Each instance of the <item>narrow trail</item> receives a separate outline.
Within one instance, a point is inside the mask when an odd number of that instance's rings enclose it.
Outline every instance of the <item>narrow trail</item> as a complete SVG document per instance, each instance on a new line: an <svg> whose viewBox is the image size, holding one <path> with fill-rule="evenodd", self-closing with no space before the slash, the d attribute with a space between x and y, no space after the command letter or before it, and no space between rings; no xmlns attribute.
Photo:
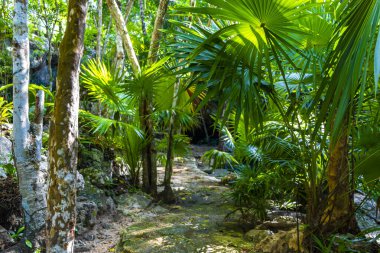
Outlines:
<svg viewBox="0 0 380 253"><path fill-rule="evenodd" d="M94 252L94 253L109 252L164 253L221 252L231 253L238 252L251 252L252 244L243 239L244 234L237 221L232 219L225 220L225 216L234 209L225 196L228 188L219 184L220 180L208 174L197 168L197 160L192 156L181 161L176 161L172 181L173 189L178 197L178 201L175 205L153 204L149 197L140 192L124 195L117 197L118 207L118 213L113 215L107 215L100 217L101 223L96 225L93 231L94 240L87 243L81 251L79 240L76 252ZM163 182L164 168L158 168L159 183Z"/></svg>

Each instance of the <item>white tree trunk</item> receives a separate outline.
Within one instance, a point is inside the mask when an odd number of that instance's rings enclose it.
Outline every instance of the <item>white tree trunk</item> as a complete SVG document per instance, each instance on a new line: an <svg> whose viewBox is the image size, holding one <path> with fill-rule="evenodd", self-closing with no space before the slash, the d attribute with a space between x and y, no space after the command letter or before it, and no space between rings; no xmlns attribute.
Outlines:
<svg viewBox="0 0 380 253"><path fill-rule="evenodd" d="M118 34L117 33L116 40L116 47L115 64L117 68L118 68L121 73L124 68L124 64L125 56L124 52L122 39L120 35Z"/></svg>
<svg viewBox="0 0 380 253"><path fill-rule="evenodd" d="M116 26L119 33L122 39L124 47L127 53L129 59L131 63L134 73L137 74L140 72L140 65L137 58L136 54L133 48L132 42L130 38L129 33L127 29L126 24L122 15L122 14L119 9L115 0L107 0L107 4L110 10L112 16L115 21Z"/></svg>
<svg viewBox="0 0 380 253"><path fill-rule="evenodd" d="M13 50L13 87L14 111L13 118L14 128L13 132L14 136L14 149L15 161L19 182L20 193L22 197L22 206L24 215L26 230L26 235L30 238L34 238L44 227L46 204L45 192L44 188L45 184L45 175L41 170L41 150L42 128L42 116L38 118L37 123L30 124L29 117L28 87L29 83L29 51L28 28L28 2L24 0L15 0L14 5ZM36 99L39 100L40 92ZM38 107L37 111L42 109Z"/></svg>
<svg viewBox="0 0 380 253"><path fill-rule="evenodd" d="M97 38L96 53L96 57L99 61L101 57L101 47L102 29L103 24L102 13L103 2L102 0L98 0L98 7L97 5L98 10L98 14L97 31Z"/></svg>

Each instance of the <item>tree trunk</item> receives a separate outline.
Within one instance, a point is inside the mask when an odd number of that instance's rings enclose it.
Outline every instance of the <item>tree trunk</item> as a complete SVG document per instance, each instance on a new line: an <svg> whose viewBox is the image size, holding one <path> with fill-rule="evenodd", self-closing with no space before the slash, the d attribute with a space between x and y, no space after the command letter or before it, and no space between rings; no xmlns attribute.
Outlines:
<svg viewBox="0 0 380 253"><path fill-rule="evenodd" d="M153 33L152 34L150 47L148 57L149 62L152 63L156 62L158 57L159 43L159 42L161 35L161 31L160 31L163 27L164 22L169 2L169 0L160 0L160 1L158 9L156 16Z"/></svg>
<svg viewBox="0 0 380 253"><path fill-rule="evenodd" d="M157 152L155 148L153 123L151 116L152 110L150 104L148 103L148 99L142 99L139 107L140 113L140 124L145 134L145 144L143 148L142 152L143 182L143 191L153 196L157 196L157 178L156 155Z"/></svg>
<svg viewBox="0 0 380 253"><path fill-rule="evenodd" d="M133 6L134 0L129 0L126 7L126 12L124 20L125 18L125 22L127 22L129 18L129 16L131 12Z"/></svg>
<svg viewBox="0 0 380 253"><path fill-rule="evenodd" d="M120 35L118 33L116 36L116 50L115 61L115 65L120 71L121 74L124 68L124 64L125 56L124 52L122 39Z"/></svg>
<svg viewBox="0 0 380 253"><path fill-rule="evenodd" d="M103 2L102 0L98 0L98 7L97 5L98 10L98 14L97 31L97 36L96 53L96 57L99 61L101 58L101 47L102 29L103 24L102 13Z"/></svg>
<svg viewBox="0 0 380 253"><path fill-rule="evenodd" d="M117 31L116 44L116 50L115 63L116 67L122 71L124 69L124 65L125 55L123 47L123 41L121 36ZM129 16L133 6L134 0L129 0L127 4L126 9L125 18L124 19L126 24L128 22Z"/></svg>
<svg viewBox="0 0 380 253"><path fill-rule="evenodd" d="M154 129L153 122L151 118L152 107L152 103L151 99L147 97L143 97L140 106L140 111L141 125L145 130L145 134L146 138L142 156L143 174L143 190L148 193L155 195L157 194L157 179L156 156L156 151L154 139ZM152 35L151 43L149 52L148 57L148 63L152 64L156 62L158 58L157 54L159 47L159 41L161 33L160 30L163 26L165 16L169 1L167 0L161 0L159 6L156 17L154 28Z"/></svg>
<svg viewBox="0 0 380 253"><path fill-rule="evenodd" d="M354 227L352 226L353 216L353 208L351 196L352 190L350 186L349 158L348 135L348 120L349 114L347 113L345 120L345 126L337 140L336 143L332 142L331 141L329 155L330 156L327 168L327 177L329 194L327 206L323 216L324 233L335 232L347 232Z"/></svg>
<svg viewBox="0 0 380 253"><path fill-rule="evenodd" d="M115 0L107 0L107 4L110 10L112 16L115 21L116 26L119 33L122 39L124 47L126 51L134 72L136 74L140 73L140 65L138 61L137 57L133 48L132 42L129 35L125 22Z"/></svg>
<svg viewBox="0 0 380 253"><path fill-rule="evenodd" d="M47 227L47 252L73 252L74 244L76 217L76 180L78 140L78 121L79 99L79 77L80 61L82 56L86 16L87 10L87 0L70 0L68 6L67 28L60 46L60 54L57 77L57 89L55 106L50 128L49 153L49 173L48 204Z"/></svg>
<svg viewBox="0 0 380 253"><path fill-rule="evenodd" d="M105 38L103 46L101 52L101 57L104 57L106 50L109 39L110 32L112 25L112 18L111 16L108 24Z"/></svg>
<svg viewBox="0 0 380 253"><path fill-rule="evenodd" d="M147 35L146 27L145 18L144 1L143 0L139 0L140 14L141 23L142 27L142 31L145 38Z"/></svg>
<svg viewBox="0 0 380 253"><path fill-rule="evenodd" d="M15 161L19 182L20 193L22 197L22 206L25 220L26 234L29 240L33 239L43 230L45 217L46 203L44 191L45 177L41 170L41 150L42 128L42 112L41 108L37 106L36 111L36 122L31 124L29 120L29 107L28 96L29 74L29 51L28 28L28 2L24 0L15 0L14 5L14 11L13 56L13 100L14 106L13 117L14 151ZM38 93L37 100L37 105L41 105L40 100L41 93Z"/></svg>
<svg viewBox="0 0 380 253"><path fill-rule="evenodd" d="M172 106L170 114L169 130L168 141L168 146L166 162L165 170L164 183L164 190L162 194L164 202L169 203L167 204L174 203L175 201L175 196L173 191L171 187L171 179L173 171L174 149L174 141L175 119L176 115L172 112L174 111L177 105L178 97L179 93L180 83L181 82L177 81L174 86Z"/></svg>

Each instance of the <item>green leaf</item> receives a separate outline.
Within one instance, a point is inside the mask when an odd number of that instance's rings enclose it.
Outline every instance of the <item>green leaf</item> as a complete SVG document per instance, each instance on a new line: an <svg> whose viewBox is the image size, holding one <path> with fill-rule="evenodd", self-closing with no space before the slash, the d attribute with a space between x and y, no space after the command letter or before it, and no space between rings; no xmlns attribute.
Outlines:
<svg viewBox="0 0 380 253"><path fill-rule="evenodd" d="M25 240L25 243L27 247L32 248L33 248L32 242L29 240Z"/></svg>

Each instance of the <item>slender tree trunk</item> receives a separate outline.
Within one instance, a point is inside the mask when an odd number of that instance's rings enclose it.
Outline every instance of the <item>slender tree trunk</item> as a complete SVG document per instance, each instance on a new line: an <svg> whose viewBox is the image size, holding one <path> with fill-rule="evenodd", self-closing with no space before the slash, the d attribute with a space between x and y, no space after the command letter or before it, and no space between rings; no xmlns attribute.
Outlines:
<svg viewBox="0 0 380 253"><path fill-rule="evenodd" d="M120 70L121 73L124 68L124 64L125 56L124 52L122 39L120 35L118 33L116 36L116 48L115 63L116 67Z"/></svg>
<svg viewBox="0 0 380 253"><path fill-rule="evenodd" d="M110 21L109 21L108 25L104 42L101 52L101 57L104 57L106 50L109 39L110 32L112 25L112 17L110 17Z"/></svg>
<svg viewBox="0 0 380 253"><path fill-rule="evenodd" d="M153 122L151 118L152 106L153 108L151 98L147 97L143 97L140 106L140 111L141 125L145 130L145 134L146 138L142 156L143 174L143 189L144 191L153 195L157 195L157 178L156 155L156 151L154 139L154 131ZM157 54L159 47L159 41L161 33L160 30L163 26L165 16L168 6L169 0L160 0L159 7L157 13L151 41L150 48L148 56L148 63L152 64L156 62L158 58Z"/></svg>
<svg viewBox="0 0 380 253"><path fill-rule="evenodd" d="M15 161L19 182L20 193L22 197L22 206L24 215L26 230L26 235L29 239L33 239L43 230L45 217L46 203L44 191L45 179L40 167L41 163L42 115L42 109L37 106L36 111L36 122L30 124L29 117L28 87L29 83L29 51L28 28L28 2L25 0L15 0L14 3L13 51L13 100L14 106L13 117L14 151ZM40 98L41 94L38 92L37 102L41 101ZM41 103L36 104L41 106Z"/></svg>
<svg viewBox="0 0 380 253"><path fill-rule="evenodd" d="M331 142L330 147L330 157L327 168L327 175L329 194L327 207L323 218L324 228L325 232L346 232L354 226L352 226L353 216L353 208L351 196L352 196L351 191L349 163L348 158L349 158L348 135L348 120L349 114L347 113L345 120L346 123L344 129L342 129L341 134L336 142L336 143Z"/></svg>
<svg viewBox="0 0 380 253"><path fill-rule="evenodd" d="M141 23L142 27L142 31L145 38L147 35L145 19L144 1L145 0L139 0L140 14Z"/></svg>
<svg viewBox="0 0 380 253"><path fill-rule="evenodd" d="M156 155L157 152L155 148L154 135L153 123L151 118L152 110L150 105L147 101L149 99L142 99L139 107L140 113L140 124L145 134L145 144L143 148L142 153L143 181L142 185L143 191L153 196L157 196L157 178Z"/></svg>
<svg viewBox="0 0 380 253"><path fill-rule="evenodd" d="M116 44L116 50L115 63L116 67L122 70L124 69L124 65L125 55L123 47L123 43L121 35L117 31ZM133 6L134 0L129 0L127 4L126 9L125 18L124 19L126 24L128 22L129 16Z"/></svg>
<svg viewBox="0 0 380 253"><path fill-rule="evenodd" d="M129 0L126 7L125 19L124 17L125 21L126 22L127 22L129 18L129 16L133 7L134 1L135 0Z"/></svg>
<svg viewBox="0 0 380 253"><path fill-rule="evenodd" d="M175 201L175 196L173 191L171 187L171 179L173 171L174 149L174 143L175 119L176 115L172 112L176 109L178 99L180 84L179 80L174 84L173 97L172 106L170 114L169 130L168 139L168 147L166 161L164 181L164 190L162 194L163 196L163 200L167 203L174 203Z"/></svg>
<svg viewBox="0 0 380 253"><path fill-rule="evenodd" d="M156 16L153 33L152 34L150 47L148 57L149 62L152 63L156 62L158 57L159 43L161 35L161 31L160 31L163 27L164 22L166 13L168 8L169 0L160 0L159 6L158 9Z"/></svg>
<svg viewBox="0 0 380 253"><path fill-rule="evenodd" d="M115 21L116 26L119 33L122 39L124 47L127 53L129 59L131 63L132 68L135 74L141 73L140 72L140 65L138 61L137 57L133 48L132 42L129 35L125 22L115 0L107 0L107 4L110 10L112 16Z"/></svg>
<svg viewBox="0 0 380 253"><path fill-rule="evenodd" d="M102 0L98 0L98 7L97 5L98 13L97 31L97 38L96 53L96 57L99 61L101 58L101 46L102 30L103 22L102 15L103 2Z"/></svg>
<svg viewBox="0 0 380 253"><path fill-rule="evenodd" d="M48 66L49 82L49 88L51 92L53 89L53 84L54 78L53 80L52 63L52 51L51 40L50 38L48 44L48 49L47 60Z"/></svg>
<svg viewBox="0 0 380 253"><path fill-rule="evenodd" d="M74 252L74 244L76 217L76 172L77 168L78 134L79 87L79 77L80 61L82 56L87 8L87 0L70 0L68 4L68 14L66 31L60 46L60 55L58 67L56 100L50 128L49 153L49 173L48 204L47 227L47 252Z"/></svg>
<svg viewBox="0 0 380 253"><path fill-rule="evenodd" d="M203 111L205 111L203 107L200 111L200 113L202 124L206 139L207 144L210 145L210 138L209 136L207 127L204 114L205 112Z"/></svg>

